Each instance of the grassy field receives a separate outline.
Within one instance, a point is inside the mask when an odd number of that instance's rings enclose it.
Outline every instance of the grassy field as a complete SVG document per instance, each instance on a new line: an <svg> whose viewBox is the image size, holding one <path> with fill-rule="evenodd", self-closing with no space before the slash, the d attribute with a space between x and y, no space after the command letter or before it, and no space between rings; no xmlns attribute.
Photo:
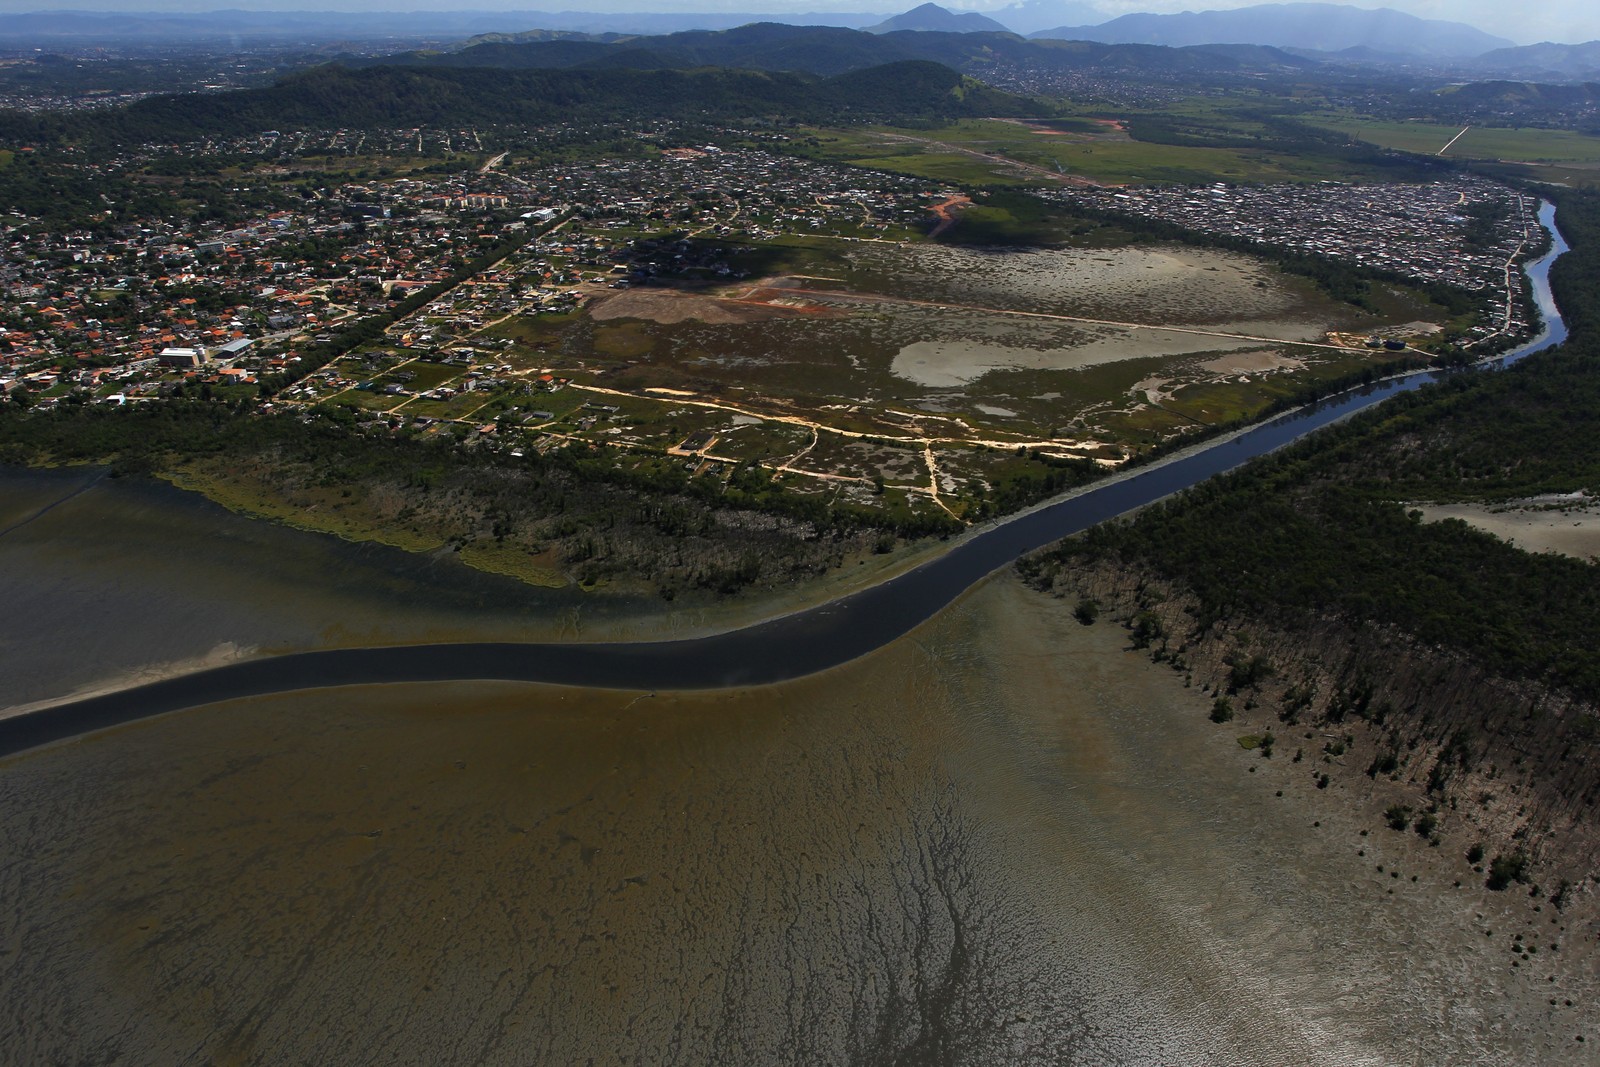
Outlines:
<svg viewBox="0 0 1600 1067"><path fill-rule="evenodd" d="M1367 142L1390 148L1422 154L1438 154L1450 143L1444 158L1499 160L1526 163L1600 165L1600 138L1573 131L1521 128L1469 127L1463 135L1461 127L1415 122L1380 121L1339 114L1306 115L1306 121L1321 127L1339 130Z"/></svg>
<svg viewBox="0 0 1600 1067"><path fill-rule="evenodd" d="M1104 184L1239 182L1295 182L1346 179L1369 176L1366 171L1343 160L1254 148L1161 144L1135 140L1112 121L1081 119L1030 123L978 119L934 130L906 130L887 128L813 131L805 149L813 157L964 185L1047 185L1073 177ZM1237 116L1196 115L1190 118L1198 130L1218 135L1248 136L1259 127Z"/></svg>

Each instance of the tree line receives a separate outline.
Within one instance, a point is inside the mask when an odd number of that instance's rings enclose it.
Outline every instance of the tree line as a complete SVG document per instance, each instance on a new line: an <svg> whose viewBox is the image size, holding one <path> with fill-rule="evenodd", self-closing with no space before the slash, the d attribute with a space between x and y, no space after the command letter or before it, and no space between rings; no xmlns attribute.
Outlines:
<svg viewBox="0 0 1600 1067"><path fill-rule="evenodd" d="M1412 501L1508 501L1549 493L1600 492L1600 194L1561 190L1558 220L1573 249L1555 265L1551 283L1572 333L1567 343L1495 372L1465 372L1398 398L1231 475L1208 481L1127 521L1105 525L1064 543L1030 566L1036 570L1067 562L1117 562L1143 566L1192 590L1200 603L1199 628L1220 620L1258 618L1289 627L1323 615L1396 626L1425 642L1462 651L1502 677L1534 679L1600 700L1600 577L1594 563L1565 556L1526 553L1459 521L1423 522Z"/></svg>

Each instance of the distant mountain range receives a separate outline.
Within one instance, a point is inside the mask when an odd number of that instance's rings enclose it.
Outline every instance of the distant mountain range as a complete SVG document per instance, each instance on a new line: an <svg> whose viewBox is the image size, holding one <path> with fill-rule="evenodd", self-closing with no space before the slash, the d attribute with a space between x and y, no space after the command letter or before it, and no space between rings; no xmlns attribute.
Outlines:
<svg viewBox="0 0 1600 1067"><path fill-rule="evenodd" d="M1174 48L1025 39L1010 33L896 31L873 33L834 27L803 27L760 22L724 31L692 31L652 37L620 37L519 41L490 40L453 51L424 51L357 62L433 67L495 67L515 69L691 69L710 66L775 71L800 71L826 76L883 64L913 60L933 61L979 78L998 62L1044 70L1084 70L1126 74L1175 72L1220 75L1302 70L1315 67L1317 62L1268 47L1227 45Z"/></svg>
<svg viewBox="0 0 1600 1067"><path fill-rule="evenodd" d="M1106 21L1106 14L1091 0L1020 0L1005 7L987 12L990 16L1015 32L1026 35L1037 31L1065 25L1091 25Z"/></svg>
<svg viewBox="0 0 1600 1067"><path fill-rule="evenodd" d="M1223 43L1237 43L1334 52L1352 48L1365 48L1380 53L1447 58L1474 57L1495 49L1513 47L1513 43L1462 23L1421 18L1389 9L1366 9L1327 3L1261 4L1237 9L1163 14L1129 14L1095 26L1062 26L1030 34L1035 38L1182 46Z"/></svg>
<svg viewBox="0 0 1600 1067"><path fill-rule="evenodd" d="M690 66L699 46L684 35L736 29L760 22L819 32L861 30L899 44L878 49L840 37L790 40L786 56L761 48L746 57L749 67L836 72L899 59L928 58L974 72L983 50L1002 60L1060 66L1147 69L1153 53L1082 51L1069 62L1066 53L1042 54L1017 47L1013 30L1036 42L1087 41L1110 47L1163 46L1212 50L1180 59L1179 71L1238 70L1254 66L1287 68L1319 62L1376 66L1426 64L1472 76L1571 82L1600 78L1600 42L1519 46L1461 23L1328 3L1284 3L1176 14L1128 14L1105 22L1095 0L1021 0L981 15L927 3L885 20L881 14L841 11L757 15L749 12L435 11L368 12L304 11L119 12L60 11L8 14L0 18L0 42L14 47L194 41L221 48L243 39L284 44L346 41L461 51L487 44L566 43L541 55L495 61L496 65L574 67L588 63L639 68ZM909 32L982 37L983 44L965 48L903 39ZM739 63L741 58L709 45L710 53L698 61ZM1274 50L1252 54L1223 46L1251 46Z"/></svg>

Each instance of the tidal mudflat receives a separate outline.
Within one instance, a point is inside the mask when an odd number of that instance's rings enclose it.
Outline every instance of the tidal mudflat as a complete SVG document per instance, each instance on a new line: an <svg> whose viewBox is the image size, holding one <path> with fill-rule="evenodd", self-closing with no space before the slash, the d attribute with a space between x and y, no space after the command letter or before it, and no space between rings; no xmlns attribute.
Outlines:
<svg viewBox="0 0 1600 1067"><path fill-rule="evenodd" d="M1596 1039L1594 930L1525 896L1487 893L1461 859L1386 830L1347 781L1321 792L1287 756L1264 760L1205 719L1208 698L1126 648L1123 630L1077 624L1063 603L996 577L905 639L847 666L783 686L709 693L624 693L491 684L335 689L194 709L15 757L0 764L0 814L10 858L0 875L0 902L16 919L0 960L0 1035L20 1062L441 1062L1286 1064L1585 1063ZM1539 952L1512 955L1519 934Z"/></svg>
<svg viewBox="0 0 1600 1067"><path fill-rule="evenodd" d="M729 629L768 615L803 607L907 564L928 546L911 547L872 558L804 589L794 589L759 599L666 603L659 596L535 587L473 569L449 552L419 554L375 544L357 543L238 516L198 495L148 480L112 478L102 469L0 470L0 637L0 712L85 691L115 688L240 657L325 648L460 641L657 640Z"/></svg>

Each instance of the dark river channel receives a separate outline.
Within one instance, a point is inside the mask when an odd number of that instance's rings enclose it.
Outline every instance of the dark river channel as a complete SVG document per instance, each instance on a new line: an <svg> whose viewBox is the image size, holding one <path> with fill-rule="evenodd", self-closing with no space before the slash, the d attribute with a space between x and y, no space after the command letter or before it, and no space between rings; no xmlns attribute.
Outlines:
<svg viewBox="0 0 1600 1067"><path fill-rule="evenodd" d="M801 677L853 660L902 636L935 615L982 578L1027 553L1224 473L1389 397L1440 380L1437 372L1417 372L1355 389L1273 418L1255 428L971 534L939 558L883 583L814 608L716 635L673 641L585 643L453 643L309 651L238 662L0 721L0 755L143 717L225 700L333 686L478 680L513 681L625 690L697 690L768 684ZM1562 342L1568 333L1548 286L1549 267L1568 247L1554 225L1554 206L1546 203L1538 216L1553 238L1550 251L1525 266L1544 322L1535 340L1484 365L1490 371Z"/></svg>

